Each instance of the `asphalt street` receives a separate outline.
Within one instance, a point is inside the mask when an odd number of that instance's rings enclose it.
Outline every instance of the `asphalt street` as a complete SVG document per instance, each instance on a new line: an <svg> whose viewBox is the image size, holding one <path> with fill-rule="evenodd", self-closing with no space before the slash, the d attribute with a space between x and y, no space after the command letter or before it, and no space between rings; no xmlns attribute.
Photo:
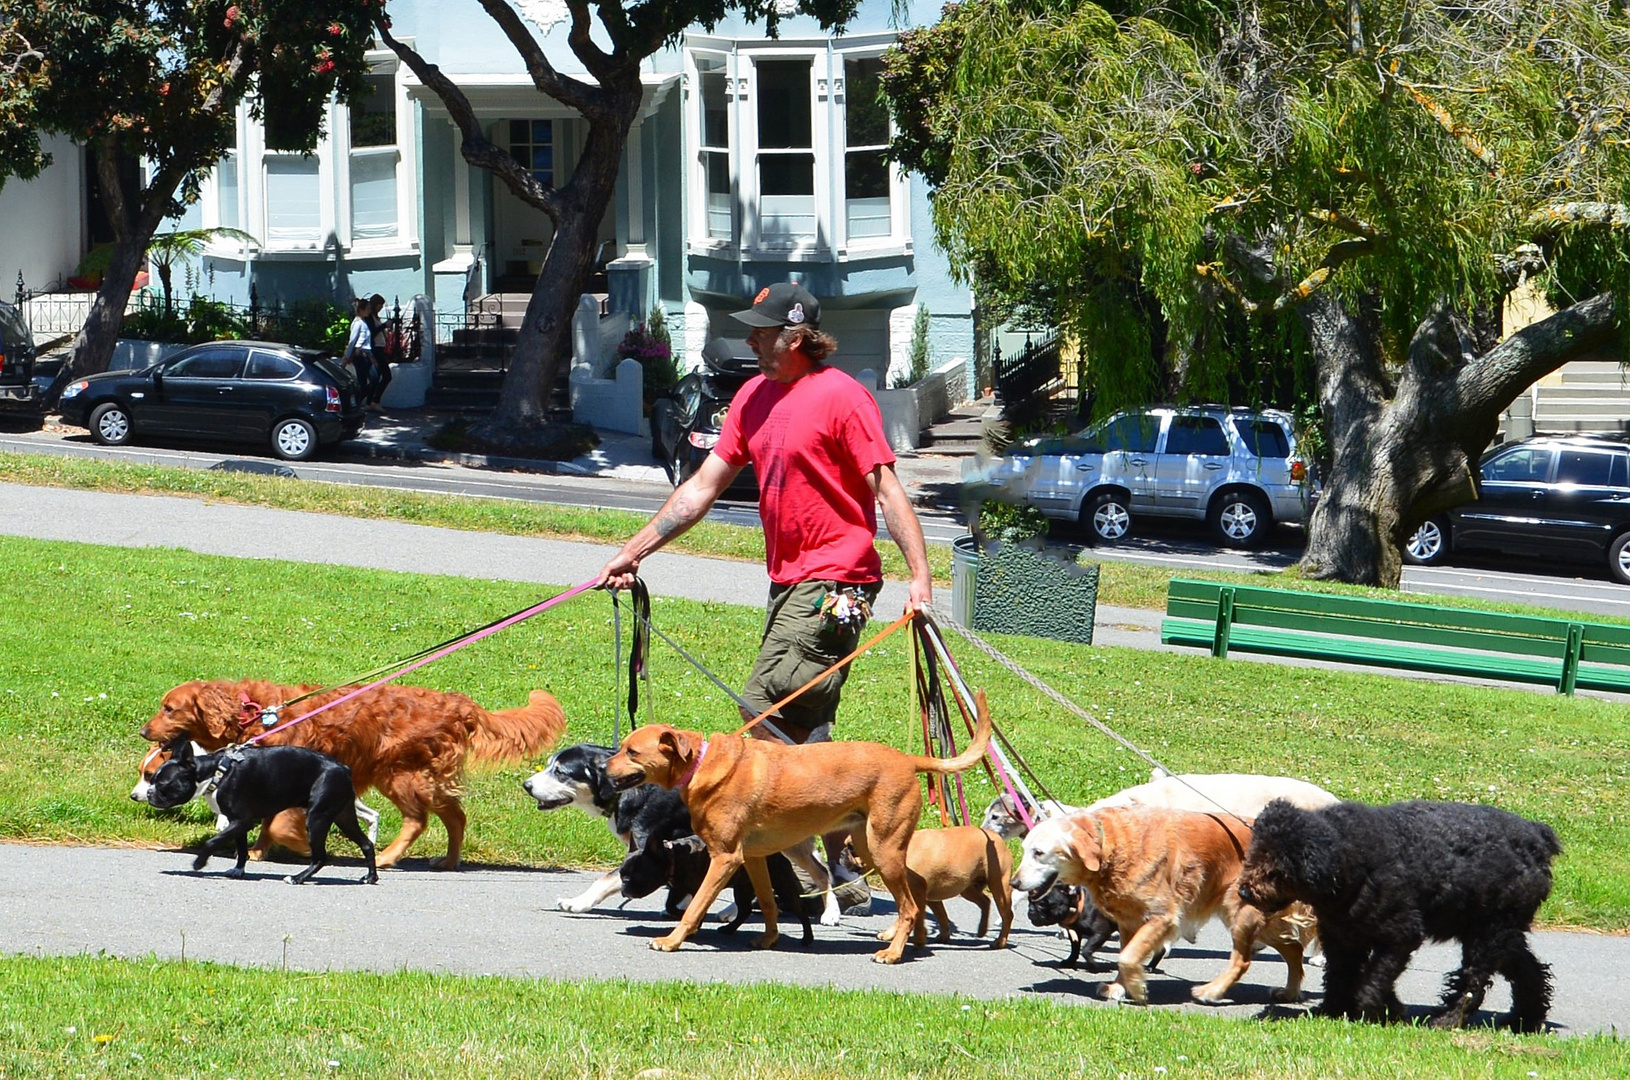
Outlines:
<svg viewBox="0 0 1630 1080"><path fill-rule="evenodd" d="M982 997L1040 993L1082 1003L1103 975L1054 969L1067 950L1058 938L1029 927L1021 909L1011 949L997 954L964 937L892 969L871 963L875 932L888 924L887 913L816 930L817 944L807 952L788 939L767 954L749 949L750 933L731 939L706 931L700 943L671 956L652 956L645 943L671 926L653 900L604 914L568 915L554 910L553 898L581 891L586 874L509 866L439 874L413 863L370 889L348 883L356 869L328 870L291 905L283 868L255 867L245 882L191 873L187 854L138 850L0 845L0 950L22 953L181 957L304 968L415 969L556 978L597 977L785 982L966 994ZM0 534L136 547L164 546L220 555L322 562L567 586L594 577L611 547L179 499L0 484ZM1630 938L1548 933L1537 935L1537 951L1556 971L1555 1022L1564 1033L1614 1030L1630 1016ZM656 594L757 606L765 590L761 566L659 552L645 563L645 573ZM1213 928L1195 946L1179 945L1151 989L1156 1008L1186 1007L1189 985L1212 978L1227 954L1226 940ZM1099 607L1096 638L1100 644L1158 647L1158 612ZM1420 955L1399 989L1406 1003L1420 1007L1434 1001L1455 950L1433 947ZM1285 972L1270 953L1255 964L1226 1013L1259 1016ZM905 601L904 585L887 585L878 611L898 611ZM246 908L264 913L249 932L234 914ZM971 925L975 911L957 901L951 918ZM1505 1008L1503 985L1489 998L1488 1010ZM1319 972L1312 970L1308 990L1318 991Z"/></svg>

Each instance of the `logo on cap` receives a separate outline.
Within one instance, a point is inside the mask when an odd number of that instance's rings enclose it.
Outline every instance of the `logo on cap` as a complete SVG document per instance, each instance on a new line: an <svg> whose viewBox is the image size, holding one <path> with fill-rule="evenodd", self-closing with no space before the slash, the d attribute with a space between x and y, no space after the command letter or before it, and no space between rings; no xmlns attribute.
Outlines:
<svg viewBox="0 0 1630 1080"><path fill-rule="evenodd" d="M770 288L765 287L758 293L754 300L754 305L761 303L770 295Z"/></svg>
<svg viewBox="0 0 1630 1080"><path fill-rule="evenodd" d="M787 317L788 324L795 325L802 324L806 318L802 303L795 303L788 312Z"/></svg>

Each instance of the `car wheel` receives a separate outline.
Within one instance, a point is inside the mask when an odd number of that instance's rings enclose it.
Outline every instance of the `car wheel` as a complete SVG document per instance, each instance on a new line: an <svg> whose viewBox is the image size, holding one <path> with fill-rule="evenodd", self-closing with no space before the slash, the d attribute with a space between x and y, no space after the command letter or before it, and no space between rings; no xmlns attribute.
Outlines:
<svg viewBox="0 0 1630 1080"><path fill-rule="evenodd" d="M1402 551L1403 561L1409 564L1429 566L1441 564L1447 557L1450 547L1450 525L1444 517L1432 517L1423 522L1404 544Z"/></svg>
<svg viewBox="0 0 1630 1080"><path fill-rule="evenodd" d="M274 454L284 460L306 460L314 455L318 446L317 432L311 423L301 418L289 418L278 422L272 430L271 443Z"/></svg>
<svg viewBox="0 0 1630 1080"><path fill-rule="evenodd" d="M1610 545L1608 552L1608 568L1610 576L1616 581L1622 584L1630 584L1630 532L1625 532L1616 537Z"/></svg>
<svg viewBox="0 0 1630 1080"><path fill-rule="evenodd" d="M1098 494L1084 504L1081 521L1095 544L1115 544L1124 539L1130 531L1132 520L1126 498L1120 494L1112 491Z"/></svg>
<svg viewBox="0 0 1630 1080"><path fill-rule="evenodd" d="M125 445L131 441L133 430L129 414L122 405L116 402L106 402L96 407L91 413L88 423L91 434L101 445L114 446Z"/></svg>
<svg viewBox="0 0 1630 1080"><path fill-rule="evenodd" d="M1265 540L1272 526L1271 511L1266 499L1258 492L1248 489L1237 489L1224 493L1213 502L1208 513L1208 524L1215 540L1221 545L1236 548L1247 548L1256 546Z"/></svg>

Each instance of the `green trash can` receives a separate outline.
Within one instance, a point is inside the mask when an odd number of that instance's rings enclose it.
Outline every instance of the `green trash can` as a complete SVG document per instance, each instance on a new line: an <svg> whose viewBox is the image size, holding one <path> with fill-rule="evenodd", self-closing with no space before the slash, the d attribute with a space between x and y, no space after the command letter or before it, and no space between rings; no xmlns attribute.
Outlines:
<svg viewBox="0 0 1630 1080"><path fill-rule="evenodd" d="M975 536L966 535L953 541L952 584L952 618L978 631L1034 636L1082 644L1092 645L1099 569L1097 565L1080 566L1024 545L995 543L982 551Z"/></svg>

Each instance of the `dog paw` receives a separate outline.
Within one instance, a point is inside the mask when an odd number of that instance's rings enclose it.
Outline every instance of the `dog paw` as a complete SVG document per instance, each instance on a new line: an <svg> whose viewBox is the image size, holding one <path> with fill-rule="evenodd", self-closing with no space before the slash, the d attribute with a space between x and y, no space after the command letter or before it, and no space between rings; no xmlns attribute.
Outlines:
<svg viewBox="0 0 1630 1080"><path fill-rule="evenodd" d="M775 945L779 938L779 932L775 933L767 933L761 934L754 939L752 944L755 949L770 949Z"/></svg>
<svg viewBox="0 0 1630 1080"><path fill-rule="evenodd" d="M879 950L873 954L873 961L877 963L890 965L898 963L901 957L901 953L891 949Z"/></svg>
<svg viewBox="0 0 1630 1080"><path fill-rule="evenodd" d="M1270 998L1273 1002L1281 1004L1288 1004L1300 1001L1302 997L1300 989L1293 991L1286 987L1282 987L1271 991Z"/></svg>
<svg viewBox="0 0 1630 1080"><path fill-rule="evenodd" d="M1323 969L1326 965L1326 959L1323 953L1319 953L1304 956L1304 963L1309 966Z"/></svg>
<svg viewBox="0 0 1630 1080"><path fill-rule="evenodd" d="M1119 1002L1127 999L1129 995L1125 987L1119 981L1113 981L1102 985L1099 991L1099 995L1103 1000L1111 1002Z"/></svg>
<svg viewBox="0 0 1630 1080"><path fill-rule="evenodd" d="M826 895L826 902L819 920L820 926L835 927L841 925L842 913L833 893L829 892Z"/></svg>
<svg viewBox="0 0 1630 1080"><path fill-rule="evenodd" d="M358 882L362 884L377 884L379 879L377 872L370 872L362 877Z"/></svg>
<svg viewBox="0 0 1630 1080"><path fill-rule="evenodd" d="M1207 1004L1217 1004L1226 1000L1228 987L1218 987L1213 984L1206 984L1193 989L1191 995L1194 1001Z"/></svg>
<svg viewBox="0 0 1630 1080"><path fill-rule="evenodd" d="M431 869L440 870L446 870L450 871L459 869L460 863L459 859L449 856L444 856L428 860L428 864Z"/></svg>
<svg viewBox="0 0 1630 1080"><path fill-rule="evenodd" d="M650 946L653 950L670 953L676 951L684 940L671 934L666 936L652 940Z"/></svg>
<svg viewBox="0 0 1630 1080"><path fill-rule="evenodd" d="M575 897L566 897L557 899L556 904L558 910L571 913L583 913L589 911L593 906L592 901L580 896Z"/></svg>
<svg viewBox="0 0 1630 1080"><path fill-rule="evenodd" d="M231 879L239 879L245 877L245 870L241 867L234 866L223 873L223 877Z"/></svg>
<svg viewBox="0 0 1630 1080"><path fill-rule="evenodd" d="M192 863L192 867L195 871L202 870L208 863L208 855L201 855L194 858Z"/></svg>
<svg viewBox="0 0 1630 1080"><path fill-rule="evenodd" d="M720 922L730 922L736 919L739 910L737 905L732 901L716 915ZM688 897L683 905L681 905L681 911L688 903Z"/></svg>

